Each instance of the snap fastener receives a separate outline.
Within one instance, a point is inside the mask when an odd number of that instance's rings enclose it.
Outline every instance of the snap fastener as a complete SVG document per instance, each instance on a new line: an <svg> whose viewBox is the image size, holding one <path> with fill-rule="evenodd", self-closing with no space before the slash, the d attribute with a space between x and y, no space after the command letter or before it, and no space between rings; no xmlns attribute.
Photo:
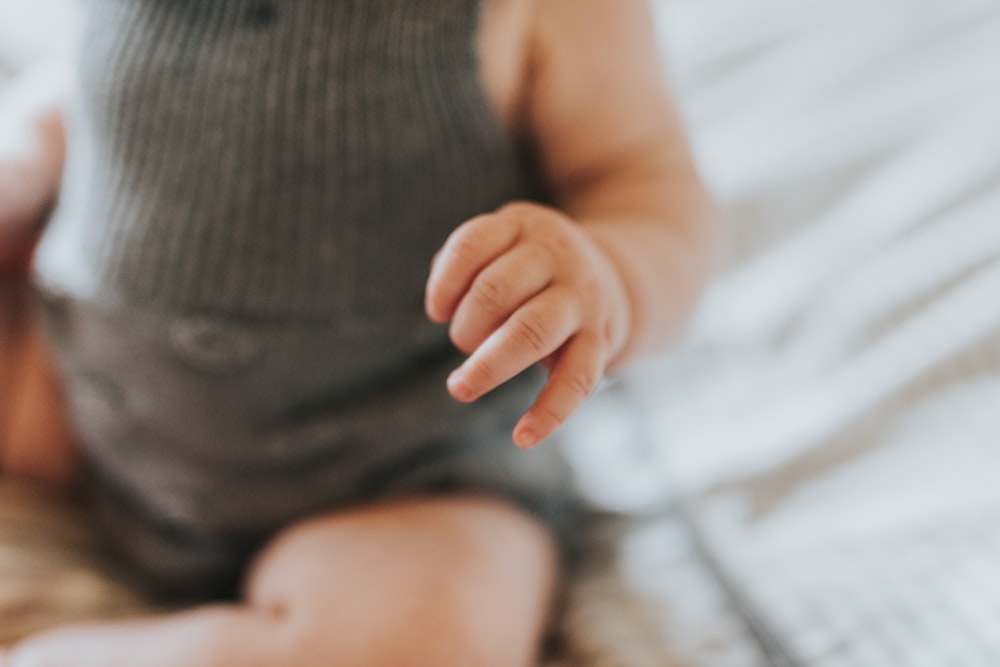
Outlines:
<svg viewBox="0 0 1000 667"><path fill-rule="evenodd" d="M235 372L249 366L260 354L260 347L253 333L242 326L205 319L190 319L171 323L168 329L173 350L180 360L201 370L217 373Z"/></svg>

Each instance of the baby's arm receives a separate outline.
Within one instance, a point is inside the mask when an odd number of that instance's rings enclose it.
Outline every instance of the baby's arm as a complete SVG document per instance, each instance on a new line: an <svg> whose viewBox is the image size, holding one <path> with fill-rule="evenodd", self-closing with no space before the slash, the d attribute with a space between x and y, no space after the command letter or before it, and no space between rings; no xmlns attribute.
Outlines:
<svg viewBox="0 0 1000 667"><path fill-rule="evenodd" d="M532 74L524 98L524 126L556 210L533 204L516 204L467 222L454 232L434 260L427 288L427 313L435 322L450 322L451 338L470 358L449 378L449 391L460 401L474 400L540 360L550 369L550 382L514 431L516 443L528 447L550 436L593 391L606 370L664 345L682 326L711 270L715 236L710 202L696 174L682 132L666 92L648 4L642 0L550 0L538 3L529 70Z"/></svg>
<svg viewBox="0 0 1000 667"><path fill-rule="evenodd" d="M36 66L21 76L0 94L0 398L0 473L62 484L73 481L77 471L77 460L59 386L31 313L26 273L34 244L58 190L65 148L62 109L68 87L65 66L54 62Z"/></svg>

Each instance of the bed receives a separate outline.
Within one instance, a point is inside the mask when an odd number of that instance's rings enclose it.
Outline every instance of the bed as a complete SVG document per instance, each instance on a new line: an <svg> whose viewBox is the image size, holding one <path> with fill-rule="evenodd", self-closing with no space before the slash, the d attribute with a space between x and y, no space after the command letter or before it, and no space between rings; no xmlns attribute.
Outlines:
<svg viewBox="0 0 1000 667"><path fill-rule="evenodd" d="M686 0L661 5L674 79L706 176L723 206L731 235L731 254L681 350L636 377L657 440L656 459L678 495L712 567L720 574L766 665L1000 665L1000 636L995 630L1000 550L1000 132L1000 6L976 0L787 1Z"/></svg>

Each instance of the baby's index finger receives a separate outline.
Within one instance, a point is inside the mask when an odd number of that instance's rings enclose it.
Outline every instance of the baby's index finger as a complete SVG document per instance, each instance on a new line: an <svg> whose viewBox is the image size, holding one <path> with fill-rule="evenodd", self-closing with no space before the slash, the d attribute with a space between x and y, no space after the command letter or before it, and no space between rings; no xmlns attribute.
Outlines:
<svg viewBox="0 0 1000 667"><path fill-rule="evenodd" d="M550 289L523 306L480 345L464 363L448 378L448 388L453 397L464 402L471 402L500 386L531 366L555 352L580 328L581 314L575 302L555 289Z"/></svg>
<svg viewBox="0 0 1000 667"><path fill-rule="evenodd" d="M478 273L498 257L514 246L520 235L520 220L515 216L507 216L497 212L476 217L462 224L452 232L433 261L425 292L425 310L431 320L438 323L445 323L451 319L463 296L467 292Z"/></svg>

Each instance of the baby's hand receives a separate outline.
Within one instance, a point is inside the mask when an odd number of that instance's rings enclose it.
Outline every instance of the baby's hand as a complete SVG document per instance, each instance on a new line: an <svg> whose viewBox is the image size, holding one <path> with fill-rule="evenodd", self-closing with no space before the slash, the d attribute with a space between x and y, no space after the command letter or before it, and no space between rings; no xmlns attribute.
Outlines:
<svg viewBox="0 0 1000 667"><path fill-rule="evenodd" d="M528 448L549 437L596 389L607 367L624 347L630 329L630 312L627 294L618 270L584 228L553 209L529 203L517 203L468 221L454 231L434 259L426 291L426 311L433 322L450 323L450 338L461 351L471 355L447 380L450 395L463 402L473 401L539 361L550 371L549 382L513 431L517 446Z"/></svg>
<svg viewBox="0 0 1000 667"><path fill-rule="evenodd" d="M9 271L20 272L24 270L34 244L58 190L65 152L62 102L66 87L65 72L60 64L46 62L19 76L0 96L0 273Z"/></svg>

